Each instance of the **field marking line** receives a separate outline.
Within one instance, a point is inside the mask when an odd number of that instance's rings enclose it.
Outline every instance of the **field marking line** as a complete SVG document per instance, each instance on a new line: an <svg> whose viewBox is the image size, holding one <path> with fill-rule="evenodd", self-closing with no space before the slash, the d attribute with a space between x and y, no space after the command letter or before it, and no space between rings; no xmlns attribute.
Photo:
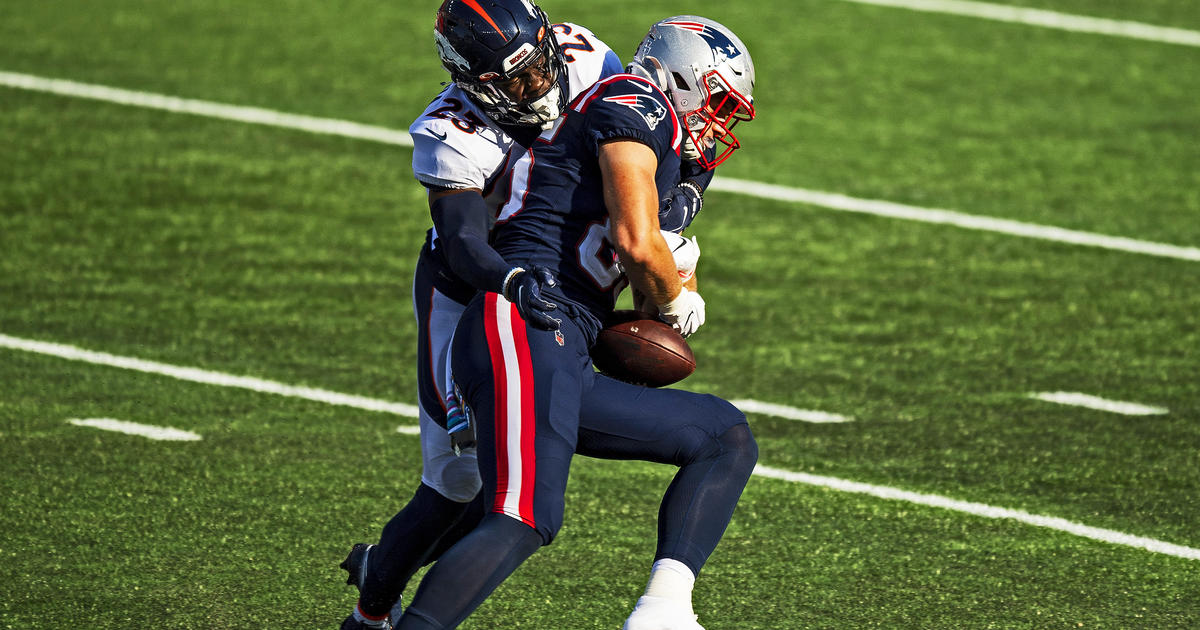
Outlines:
<svg viewBox="0 0 1200 630"><path fill-rule="evenodd" d="M314 388L297 386L256 378L239 376L189 367L184 367L91 351L68 345L23 339L0 334L0 347L54 356L64 359L101 365L166 376L181 380L225 387L238 388L288 397L300 398L328 404L389 413L416 418L419 409L414 405L386 401Z"/></svg>
<svg viewBox="0 0 1200 630"><path fill-rule="evenodd" d="M1058 518L1032 514L1026 512L953 499L938 495L925 494L834 478L790 471L757 465L754 474L762 476L787 481L830 488L838 491L868 495L879 498L900 501L961 512L985 518L1014 520L1025 524L1052 529L1107 543L1144 549L1153 552L1193 560L1200 559L1200 549L1193 548L1107 529L1093 527Z"/></svg>
<svg viewBox="0 0 1200 630"><path fill-rule="evenodd" d="M950 210L925 208L878 200L855 198L839 194L807 190L751 181L718 177L714 178L709 189L780 201L803 203L841 211L936 224L950 225L966 229L992 232L1043 240L1115 250L1161 257L1200 262L1200 249L1112 236L997 218L966 214Z"/></svg>
<svg viewBox="0 0 1200 630"><path fill-rule="evenodd" d="M68 423L75 425L145 437L153 440L166 441L197 441L203 439L200 435L193 432L174 428L149 425L107 418L90 418L86 419L69 419Z"/></svg>
<svg viewBox="0 0 1200 630"><path fill-rule="evenodd" d="M1157 553L1190 559L1200 559L1200 550L1153 539L1088 526L1058 518L1030 514L1025 512L898 489L768 467L760 464L754 470L754 475L786 481L827 487L834 490L869 495L884 499L897 500L952 510L989 518L1007 518L1031 525L1053 529L1104 542L1140 548ZM184 368L119 356L83 350L72 346L27 340L0 334L0 347L50 355L66 359L146 372L208 384L231 387L237 387L286 396L295 396L299 393L320 392L320 396L299 396L316 401L416 417L416 406L305 388L298 388L277 383L188 368ZM413 435L411 428L400 427L396 431Z"/></svg>
<svg viewBox="0 0 1200 630"><path fill-rule="evenodd" d="M1189 46L1200 46L1200 32L1191 30L1153 25L1139 22L1082 16L1024 7L958 0L844 0L854 3L892 7L924 12L940 13L1036 26L1059 30L1105 35Z"/></svg>
<svg viewBox="0 0 1200 630"><path fill-rule="evenodd" d="M749 399L738 399L728 401L743 412L779 417L786 419L815 423L841 423L854 421L852 417L815 410L801 409L789 406Z"/></svg>
<svg viewBox="0 0 1200 630"><path fill-rule="evenodd" d="M1076 392L1063 392L1050 392L1032 393L1027 396L1031 398L1064 405L1077 406L1119 414L1140 416L1149 415L1161 415L1169 413L1168 409L1160 407L1144 405L1139 403L1112 400Z"/></svg>
<svg viewBox="0 0 1200 630"><path fill-rule="evenodd" d="M21 89L179 113L183 113L246 123L293 129L314 133L332 135L410 147L414 144L407 132L342 120L291 114L254 107L230 105L70 81L9 72L0 72L0 85Z"/></svg>
<svg viewBox="0 0 1200 630"><path fill-rule="evenodd" d="M951 225L956 227L1190 261L1200 261L1200 248L1179 246L975 215L940 209L931 209L877 200L855 198L839 194L717 176L709 189L777 201L802 203L828 209L929 223ZM345 121L289 114L263 109L220 104L7 72L0 72L0 85L14 88L212 117L236 121L342 136L412 148L412 139L406 132Z"/></svg>

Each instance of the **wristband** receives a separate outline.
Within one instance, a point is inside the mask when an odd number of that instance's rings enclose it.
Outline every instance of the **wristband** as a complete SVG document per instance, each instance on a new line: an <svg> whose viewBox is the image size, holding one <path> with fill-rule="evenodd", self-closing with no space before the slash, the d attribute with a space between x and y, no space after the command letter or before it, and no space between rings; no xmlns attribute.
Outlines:
<svg viewBox="0 0 1200 630"><path fill-rule="evenodd" d="M502 282L501 295L507 297L507 291L510 281L517 275L525 271L522 267L515 267L509 271Z"/></svg>

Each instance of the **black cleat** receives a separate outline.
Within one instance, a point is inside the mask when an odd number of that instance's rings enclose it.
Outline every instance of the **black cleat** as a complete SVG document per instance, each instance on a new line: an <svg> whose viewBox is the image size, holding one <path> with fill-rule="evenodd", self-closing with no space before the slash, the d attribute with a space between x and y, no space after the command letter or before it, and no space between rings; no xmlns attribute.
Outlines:
<svg viewBox="0 0 1200 630"><path fill-rule="evenodd" d="M376 548L375 544L356 543L346 558L339 566L348 573L346 583L355 587L361 595L368 571L368 558L372 550ZM355 620L352 616L343 621L342 630L391 630L392 624L397 623L403 612L402 598L398 598L393 604L389 614L389 625L379 626L374 626Z"/></svg>
<svg viewBox="0 0 1200 630"><path fill-rule="evenodd" d="M366 578L368 567L368 557L371 550L376 545L364 543L356 543L346 558L339 566L348 572L346 583L355 587L360 593ZM343 630L347 628L346 624L349 620L343 623Z"/></svg>

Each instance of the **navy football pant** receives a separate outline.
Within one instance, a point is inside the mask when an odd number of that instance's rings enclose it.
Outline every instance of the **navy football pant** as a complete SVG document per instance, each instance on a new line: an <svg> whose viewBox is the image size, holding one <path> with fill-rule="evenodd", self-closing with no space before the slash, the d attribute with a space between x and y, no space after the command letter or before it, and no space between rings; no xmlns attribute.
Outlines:
<svg viewBox="0 0 1200 630"><path fill-rule="evenodd" d="M616 459L635 459L674 464L680 468L660 506L658 558L678 559L698 573L722 536L755 463L758 450L741 411L719 398L676 390L646 388L625 384L594 373L587 350L587 335L567 316L558 332L539 330L525 325L513 306L496 294L484 294L471 302L459 323L452 352L455 379L472 414L479 441L478 453L485 505L490 514L477 529L449 550L426 577L398 628L454 628L539 545L550 544L561 526L569 464L574 453Z"/></svg>

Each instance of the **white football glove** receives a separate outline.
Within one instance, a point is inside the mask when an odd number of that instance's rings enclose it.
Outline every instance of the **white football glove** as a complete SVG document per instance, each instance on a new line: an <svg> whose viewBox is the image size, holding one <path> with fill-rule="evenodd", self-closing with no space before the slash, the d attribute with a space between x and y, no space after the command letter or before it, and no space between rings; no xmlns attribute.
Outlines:
<svg viewBox="0 0 1200 630"><path fill-rule="evenodd" d="M659 306L659 316L661 320L670 325L683 336L687 337L694 333L705 322L705 302L699 294L682 287L680 294L668 303Z"/></svg>
<svg viewBox="0 0 1200 630"><path fill-rule="evenodd" d="M685 282L694 276L700 254L697 236L688 239L681 235L667 230L662 230L662 235L673 255L681 280Z"/></svg>

